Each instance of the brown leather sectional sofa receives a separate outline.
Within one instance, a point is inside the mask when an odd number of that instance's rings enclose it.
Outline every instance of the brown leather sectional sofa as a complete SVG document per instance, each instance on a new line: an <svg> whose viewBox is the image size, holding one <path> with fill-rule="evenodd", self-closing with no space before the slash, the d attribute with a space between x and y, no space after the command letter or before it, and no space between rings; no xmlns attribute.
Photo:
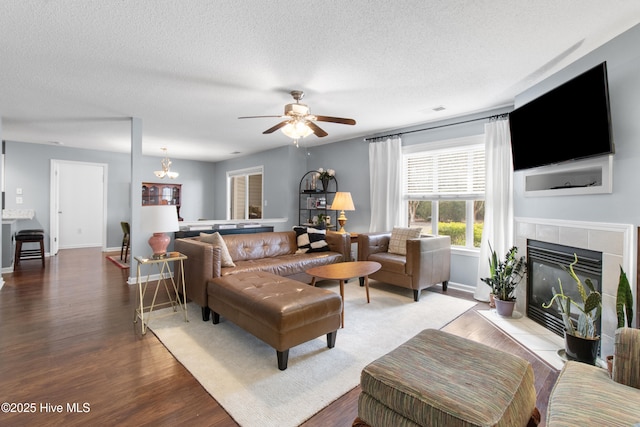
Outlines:
<svg viewBox="0 0 640 427"><path fill-rule="evenodd" d="M330 252L322 252L298 254L295 231L248 234L231 234L222 236L224 240L235 267L222 267L220 247L200 241L200 237L176 239L174 243L174 249L189 257L184 263L184 270L187 298L201 306L203 321L209 320L210 312L208 305L207 282L217 277L247 271L264 271L309 284L312 278L304 272L312 267L350 260L350 235L327 231L326 240L329 246Z"/></svg>

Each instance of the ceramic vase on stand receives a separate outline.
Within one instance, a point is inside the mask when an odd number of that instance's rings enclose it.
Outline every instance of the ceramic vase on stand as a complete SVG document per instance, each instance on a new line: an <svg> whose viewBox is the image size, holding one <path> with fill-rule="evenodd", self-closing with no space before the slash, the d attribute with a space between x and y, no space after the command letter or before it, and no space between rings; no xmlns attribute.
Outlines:
<svg viewBox="0 0 640 427"><path fill-rule="evenodd" d="M489 298L490 296L489 307L491 308L495 308L495 295L492 293L490 293Z"/></svg>
<svg viewBox="0 0 640 427"><path fill-rule="evenodd" d="M328 178L322 178L321 180L323 187L323 189L326 193L328 190L328 188L330 179Z"/></svg>

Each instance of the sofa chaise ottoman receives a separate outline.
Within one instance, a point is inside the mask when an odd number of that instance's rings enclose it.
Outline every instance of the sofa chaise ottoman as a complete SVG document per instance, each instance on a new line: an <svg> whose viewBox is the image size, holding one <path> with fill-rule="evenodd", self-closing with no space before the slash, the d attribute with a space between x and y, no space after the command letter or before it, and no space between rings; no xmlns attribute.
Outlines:
<svg viewBox="0 0 640 427"><path fill-rule="evenodd" d="M261 271L238 273L213 279L208 282L208 304L213 314L212 318L213 324L218 324L221 316L229 320L276 349L278 368L283 370L287 369L289 348L326 334L328 348L334 348L337 332L341 322L342 302L340 295L328 290L314 287L297 281Z"/></svg>

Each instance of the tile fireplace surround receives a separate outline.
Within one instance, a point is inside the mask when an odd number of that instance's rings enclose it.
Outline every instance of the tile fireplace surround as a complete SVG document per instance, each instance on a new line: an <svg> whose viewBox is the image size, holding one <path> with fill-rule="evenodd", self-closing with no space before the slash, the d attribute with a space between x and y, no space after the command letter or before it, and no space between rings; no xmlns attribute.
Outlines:
<svg viewBox="0 0 640 427"><path fill-rule="evenodd" d="M603 256L603 271L602 284L603 306L601 321L601 355L613 354L613 339L617 323L615 304L616 294L619 277L619 265L624 269L634 288L636 273L633 261L634 251L633 225L532 218L525 218L517 217L515 221L515 235L516 245L519 249L519 254L526 256L527 239L531 239L602 252ZM518 286L517 291L517 297L516 310L522 313L526 313L526 286Z"/></svg>

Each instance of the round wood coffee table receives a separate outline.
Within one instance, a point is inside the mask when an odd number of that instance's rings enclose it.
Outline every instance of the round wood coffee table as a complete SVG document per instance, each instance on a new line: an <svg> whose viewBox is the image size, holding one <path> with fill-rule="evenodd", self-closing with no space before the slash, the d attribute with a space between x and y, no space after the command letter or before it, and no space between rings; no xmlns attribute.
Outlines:
<svg viewBox="0 0 640 427"><path fill-rule="evenodd" d="M352 262L346 262L338 263L315 267L306 270L306 273L313 277L311 286L315 286L316 278L325 279L339 280L340 286L340 293L343 303L341 316L342 328L344 328L344 282L351 278L360 277L364 277L367 299L367 303L370 303L368 275L377 271L381 268L381 264L377 262L367 261L354 261Z"/></svg>

